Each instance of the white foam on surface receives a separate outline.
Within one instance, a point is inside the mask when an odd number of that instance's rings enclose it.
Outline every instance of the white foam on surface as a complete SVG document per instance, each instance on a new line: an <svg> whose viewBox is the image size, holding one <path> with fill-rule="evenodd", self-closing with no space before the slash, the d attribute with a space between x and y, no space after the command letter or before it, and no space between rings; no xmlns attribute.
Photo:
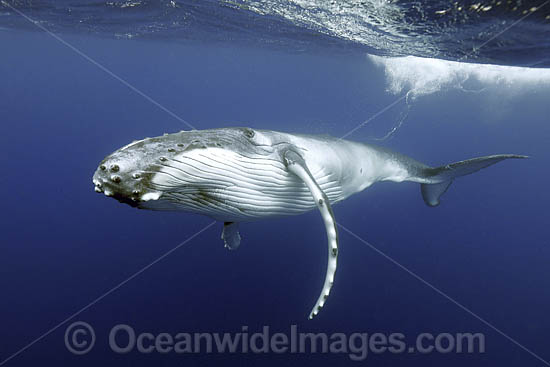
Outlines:
<svg viewBox="0 0 550 367"><path fill-rule="evenodd" d="M384 57L372 55L368 55L368 59L376 65L384 69L387 82L387 90L392 94L409 93L409 97L415 97L432 94L443 90L456 89L465 89L465 83L479 83L481 88L495 88L501 93L506 91L511 92L523 91L527 88L544 88L550 89L550 69L504 66L497 65L465 63L438 59L415 57L411 56L403 57Z"/></svg>

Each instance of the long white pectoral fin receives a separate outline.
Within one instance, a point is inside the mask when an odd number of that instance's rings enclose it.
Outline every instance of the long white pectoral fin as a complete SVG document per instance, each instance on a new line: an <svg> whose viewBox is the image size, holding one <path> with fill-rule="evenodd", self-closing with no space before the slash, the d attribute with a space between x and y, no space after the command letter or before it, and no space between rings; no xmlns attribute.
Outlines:
<svg viewBox="0 0 550 367"><path fill-rule="evenodd" d="M224 225L221 237L224 242L224 246L230 250L234 250L238 248L240 244L241 238L239 232L239 224L235 222L225 222Z"/></svg>
<svg viewBox="0 0 550 367"><path fill-rule="evenodd" d="M298 154L291 150L287 150L284 154L284 162L288 170L301 179L309 189L321 213L326 228L328 243L328 261L326 274L323 288L319 297L309 316L310 319L317 315L328 297L333 284L335 272L337 267L338 245L338 234L336 224L330 203L326 195L319 186L310 172L303 158Z"/></svg>

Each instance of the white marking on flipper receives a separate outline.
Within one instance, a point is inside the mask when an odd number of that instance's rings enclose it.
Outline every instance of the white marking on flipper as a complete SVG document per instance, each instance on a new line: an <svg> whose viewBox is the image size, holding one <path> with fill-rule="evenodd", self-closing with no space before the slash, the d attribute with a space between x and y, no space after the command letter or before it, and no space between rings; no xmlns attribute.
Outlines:
<svg viewBox="0 0 550 367"><path fill-rule="evenodd" d="M338 234L336 224L330 203L326 195L319 186L313 177L302 157L294 151L289 150L284 153L284 161L289 171L293 173L303 181L309 189L323 218L327 233L328 247L328 261L324 284L320 295L317 301L309 315L309 320L316 316L324 304L330 293L332 287L337 266L338 246Z"/></svg>

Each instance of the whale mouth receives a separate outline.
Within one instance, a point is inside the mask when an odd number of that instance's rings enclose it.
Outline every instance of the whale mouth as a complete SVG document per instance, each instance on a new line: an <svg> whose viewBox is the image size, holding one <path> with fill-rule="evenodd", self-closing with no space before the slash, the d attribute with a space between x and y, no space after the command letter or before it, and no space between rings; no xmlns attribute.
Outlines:
<svg viewBox="0 0 550 367"><path fill-rule="evenodd" d="M111 197L122 203L128 204L133 207L138 207L141 200L138 194L137 190L134 190L135 195L127 195L125 188L115 186L120 183L122 179L106 180L94 174L93 182L94 186L94 191L98 193L103 193L106 197Z"/></svg>

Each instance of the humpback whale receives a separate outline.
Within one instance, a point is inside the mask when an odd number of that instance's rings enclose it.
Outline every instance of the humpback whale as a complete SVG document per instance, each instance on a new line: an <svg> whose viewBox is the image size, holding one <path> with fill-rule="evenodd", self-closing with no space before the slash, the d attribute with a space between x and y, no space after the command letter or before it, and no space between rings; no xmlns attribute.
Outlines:
<svg viewBox="0 0 550 367"><path fill-rule="evenodd" d="M467 175L506 159L527 157L522 155L503 154L480 157L436 167L431 167L406 156L382 147L325 136L305 135L247 128L222 128L218 129L183 131L133 142L117 150L103 159L93 176L95 191L137 208L156 210L178 210L205 215L224 223L221 238L227 248L235 250L241 242L238 226L240 222L258 220L271 217L297 215L316 208L320 211L326 230L328 246L327 270L321 292L309 315L310 320L319 313L329 295L336 271L338 252L338 233L332 205L381 181L412 181L420 184L422 198L426 204L433 207L439 205L441 196L445 193L455 178Z"/></svg>

